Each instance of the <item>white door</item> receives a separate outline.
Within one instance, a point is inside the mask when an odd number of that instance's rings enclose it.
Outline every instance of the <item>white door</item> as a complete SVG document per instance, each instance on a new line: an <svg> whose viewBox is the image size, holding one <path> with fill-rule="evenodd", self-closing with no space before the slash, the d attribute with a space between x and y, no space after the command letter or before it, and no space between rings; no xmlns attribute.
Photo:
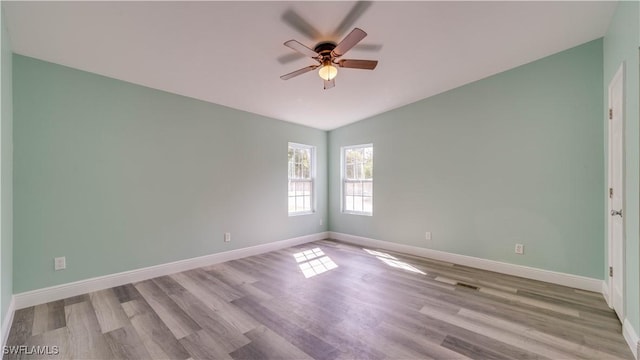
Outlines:
<svg viewBox="0 0 640 360"><path fill-rule="evenodd" d="M624 155L623 110L624 88L623 83L624 75L623 65L621 65L609 85L608 92L609 151L608 158L608 178L609 188L608 225L609 231L608 238L609 260L609 285L610 299L609 304L616 312L620 319L624 319L623 306L624 278L624 222L623 203L624 195L623 191Z"/></svg>

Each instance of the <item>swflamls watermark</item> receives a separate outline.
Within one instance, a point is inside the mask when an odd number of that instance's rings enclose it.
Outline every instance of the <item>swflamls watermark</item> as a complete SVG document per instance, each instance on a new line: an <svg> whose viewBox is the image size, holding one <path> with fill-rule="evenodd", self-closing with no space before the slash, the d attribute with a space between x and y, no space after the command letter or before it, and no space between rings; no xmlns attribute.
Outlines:
<svg viewBox="0 0 640 360"><path fill-rule="evenodd" d="M59 350L59 346L47 346L49 345L41 346L31 346L22 345L18 346L4 346L3 351L3 355L58 355L60 351Z"/></svg>

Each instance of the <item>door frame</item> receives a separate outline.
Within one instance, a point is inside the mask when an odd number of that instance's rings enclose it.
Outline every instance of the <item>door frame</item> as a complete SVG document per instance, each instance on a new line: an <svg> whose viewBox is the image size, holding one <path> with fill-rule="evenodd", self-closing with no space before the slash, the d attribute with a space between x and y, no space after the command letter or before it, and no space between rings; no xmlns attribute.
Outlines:
<svg viewBox="0 0 640 360"><path fill-rule="evenodd" d="M621 130L622 134L621 141L622 150L621 154L622 158L622 177L621 181L622 185L622 194L624 194L626 169L624 140L625 128L624 120L625 88L624 84L625 64L621 63L616 72L609 82L607 96L607 105L605 120L607 124L607 169L606 208L605 212L607 227L607 238L608 260L606 274L608 286L607 302L610 308L614 307L613 298L614 294L613 287L613 278L608 275L608 267L613 265L613 225L612 227L613 218L610 213L612 209L612 200L609 196L609 190L613 171L611 161L612 152L611 129L612 125L608 115L609 111L612 107L612 85L619 79L622 84L621 95L622 99ZM624 215L626 215L626 202L624 196L621 197L623 213L622 222L622 235L621 244L622 254L620 268L613 271L621 271L622 281L622 313L618 315L622 318L624 317L625 299L624 299L626 275L625 266L625 253L626 237L625 220Z"/></svg>

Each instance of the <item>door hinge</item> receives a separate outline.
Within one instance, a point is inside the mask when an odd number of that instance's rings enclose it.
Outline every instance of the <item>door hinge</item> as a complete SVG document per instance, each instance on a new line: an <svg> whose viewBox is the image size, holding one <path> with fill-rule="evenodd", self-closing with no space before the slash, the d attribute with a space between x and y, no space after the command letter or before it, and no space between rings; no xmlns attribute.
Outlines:
<svg viewBox="0 0 640 360"><path fill-rule="evenodd" d="M613 268L611 265L609 268L609 276L612 277L613 277Z"/></svg>
<svg viewBox="0 0 640 360"><path fill-rule="evenodd" d="M613 118L613 110L611 107L609 110L609 120L612 120Z"/></svg>
<svg viewBox="0 0 640 360"><path fill-rule="evenodd" d="M612 198L613 196L613 188L609 188L609 198Z"/></svg>

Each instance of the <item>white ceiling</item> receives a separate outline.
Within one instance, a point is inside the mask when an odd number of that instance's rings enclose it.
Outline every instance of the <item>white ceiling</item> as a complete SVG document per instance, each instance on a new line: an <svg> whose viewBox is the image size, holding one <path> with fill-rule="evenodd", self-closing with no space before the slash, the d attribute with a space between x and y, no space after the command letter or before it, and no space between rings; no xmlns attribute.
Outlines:
<svg viewBox="0 0 640 360"><path fill-rule="evenodd" d="M333 129L419 100L569 48L603 36L615 9L616 2L573 1L568 2L373 2L349 28L360 27L369 34L361 43L370 46L349 51L344 58L380 60L376 70L340 69L334 89L323 90L322 81L314 71L283 82L278 76L315 63L305 57L282 64L294 52L282 44L293 38L311 47L321 40L338 41L347 34L331 35L356 3L352 2L11 2L3 1L12 48L16 53L138 84L320 129ZM309 39L282 17L289 10L301 17L323 34L321 38Z"/></svg>

